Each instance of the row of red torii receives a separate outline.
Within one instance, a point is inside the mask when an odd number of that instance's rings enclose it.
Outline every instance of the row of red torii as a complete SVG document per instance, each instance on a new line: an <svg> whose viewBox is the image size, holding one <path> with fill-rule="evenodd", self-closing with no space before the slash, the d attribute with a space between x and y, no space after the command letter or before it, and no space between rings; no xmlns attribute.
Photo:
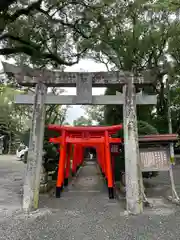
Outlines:
<svg viewBox="0 0 180 240"><path fill-rule="evenodd" d="M72 174L74 174L79 166L83 163L84 157L84 148L92 146L96 148L98 165L99 165L103 175L105 176L107 182L109 198L111 199L114 198L114 165L113 156L110 150L110 144L119 144L122 142L121 138L113 138L112 136L122 129L122 124L118 125L110 126L83 126L75 127L69 126L49 125L47 129L59 132L59 137L54 138L50 138L50 143L60 144L60 153L58 169L58 173L56 187L56 197L59 198L63 189L63 186L67 186L70 172L71 158L72 152L73 150L72 169Z"/></svg>

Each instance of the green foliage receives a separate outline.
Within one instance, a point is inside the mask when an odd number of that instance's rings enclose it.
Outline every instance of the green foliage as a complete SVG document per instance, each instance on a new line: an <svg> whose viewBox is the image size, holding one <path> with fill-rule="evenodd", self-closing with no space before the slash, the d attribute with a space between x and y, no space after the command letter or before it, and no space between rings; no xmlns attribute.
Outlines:
<svg viewBox="0 0 180 240"><path fill-rule="evenodd" d="M133 2L123 1L110 1L106 8L106 12L102 12L99 23L101 27L97 35L94 35L94 43L92 47L90 39L82 39L78 45L90 48L87 56L94 59L98 62L104 63L108 70L117 70L139 72L147 69L151 70L154 77L154 82L151 86L143 87L142 92L152 94L157 94L158 101L156 106L137 106L138 121L144 121L155 127L161 133L168 133L167 108L167 98L166 85L164 79L168 75L170 82L171 92L170 90L173 129L174 133L178 131L180 122L179 109L180 104L179 93L180 46L179 6L178 1L158 1L150 2L146 0L137 0ZM105 113L100 119L104 119L104 124L113 125L123 121L122 106L105 106L104 110L100 111ZM112 87L107 89L106 94L115 94L116 91L123 91L120 87Z"/></svg>
<svg viewBox="0 0 180 240"><path fill-rule="evenodd" d="M147 135L154 134L158 134L158 132L156 128L148 123L143 121L138 121L138 135Z"/></svg>
<svg viewBox="0 0 180 240"><path fill-rule="evenodd" d="M119 1L111 0L96 2L98 1L60 1L56 0L52 1L38 0L32 2L26 1L6 1L2 0L0 4L0 54L8 57L13 56L17 63L31 64L35 67L51 67L63 69L65 65L71 65L77 62L80 57L88 56L99 62L104 62L109 70L114 70L131 71L135 73L148 69L152 71L154 78L154 82L151 87L143 87L142 91L146 93L153 93L158 95L158 101L156 107L146 106L137 106L138 124L138 128L139 134L164 133L168 132L167 117L167 99L166 86L164 77L168 74L170 80L171 90L171 102L173 131L178 132L180 123L180 75L179 71L180 67L180 46L179 1L173 1L162 0L154 1L141 0L129 1ZM94 121L101 125L106 125L118 124L122 122L123 118L122 106L94 106L86 108L88 118L82 117L74 122L74 125L91 125ZM32 114L31 107L27 107L4 104L4 99L1 103L1 129L6 121L6 128L10 129L9 124L15 129L19 131L25 128L26 122ZM62 124L65 120L67 109L60 106L47 106L47 113L46 124L51 123L57 123ZM116 91L123 91L120 87L111 87L106 90L106 94L115 94ZM176 16L174 19L172 15Z"/></svg>
<svg viewBox="0 0 180 240"><path fill-rule="evenodd" d="M89 119L83 116L80 116L79 118L73 121L73 125L76 126L88 126L92 125L92 123L91 119Z"/></svg>
<svg viewBox="0 0 180 240"><path fill-rule="evenodd" d="M105 4L101 4L94 1L89 2L83 1L62 1L56 0L52 1L48 0L42 0L28 1L8 1L8 3L1 6L4 6L0 12L0 55L17 57L21 56L20 61L24 60L37 66L52 66L56 68L61 68L62 65L66 65L70 66L78 62L81 55L85 53L87 49L85 48L80 50L77 45L77 42L82 39L91 39L94 30L93 26L97 25L99 16Z"/></svg>
<svg viewBox="0 0 180 240"><path fill-rule="evenodd" d="M157 12L157 6L147 1L137 0L133 2L114 1L107 7L108 19L107 18L107 14L103 13L101 17L102 27L93 46L93 56L100 62L103 57L117 69L126 70L140 71L148 66L155 67L159 64L160 58L164 56L164 46L165 46L169 29L168 24L169 23L166 11L161 14L154 13L155 9ZM85 39L83 42L83 46L89 43L89 41ZM155 52L157 48L159 52Z"/></svg>
<svg viewBox="0 0 180 240"><path fill-rule="evenodd" d="M8 151L10 154L12 146L12 145L17 137L18 139L20 135L20 133L24 128L25 118L24 121L21 117L21 114L20 109L16 106L14 105L13 100L15 95L18 91L6 85L1 84L0 87L0 135L2 135L6 136L5 151L6 152ZM7 145L8 147L10 149L7 149Z"/></svg>
<svg viewBox="0 0 180 240"><path fill-rule="evenodd" d="M32 115L32 107L19 105L14 104L14 99L15 95L26 92L26 88L24 91L16 89L16 90L5 83L5 82L0 85L0 113L1 111L0 118L0 135L4 135L8 137L6 137L7 145L19 144L20 139L25 145L29 146L29 132L30 122ZM66 119L67 111L69 107L65 107L60 105L51 105L46 107L46 114L45 125L52 124L63 124ZM55 133L46 129L45 132L45 142L51 137L57 136L57 133ZM56 92L56 89L52 89L54 94L58 94L59 91ZM17 137L18 139L17 144L15 142ZM14 147L16 151L17 146L14 146Z"/></svg>
<svg viewBox="0 0 180 240"><path fill-rule="evenodd" d="M84 110L89 120L93 123L93 122L97 124L98 125L104 125L104 106L98 105L92 105L88 106L84 106L82 107Z"/></svg>

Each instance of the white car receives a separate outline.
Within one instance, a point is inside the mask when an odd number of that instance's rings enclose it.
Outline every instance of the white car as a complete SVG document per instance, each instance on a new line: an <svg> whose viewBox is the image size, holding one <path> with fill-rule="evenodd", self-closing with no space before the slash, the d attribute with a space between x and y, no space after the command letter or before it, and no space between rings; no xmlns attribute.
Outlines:
<svg viewBox="0 0 180 240"><path fill-rule="evenodd" d="M18 159L23 160L25 153L28 152L28 147L26 145L22 144L21 143L19 147L16 151L16 155Z"/></svg>

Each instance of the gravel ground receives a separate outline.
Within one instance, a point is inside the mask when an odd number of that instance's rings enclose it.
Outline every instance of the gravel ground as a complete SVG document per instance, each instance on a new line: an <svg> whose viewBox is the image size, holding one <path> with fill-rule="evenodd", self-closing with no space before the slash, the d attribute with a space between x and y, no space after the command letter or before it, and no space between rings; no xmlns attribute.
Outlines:
<svg viewBox="0 0 180 240"><path fill-rule="evenodd" d="M95 165L90 163L83 167L78 178L62 195L61 199L56 199L47 195L41 196L40 201L40 209L28 216L22 213L20 209L21 198L19 193L23 180L24 164L17 162L13 156L0 157L0 239L7 240L9 239L14 240L69 240L100 240L108 239L112 240L116 239L129 240L133 239L142 240L160 239L165 240L176 240L180 239L180 206L173 205L166 201L164 197L168 194L169 183L167 174L162 173L159 177L148 182L154 185L153 190L148 190L148 196L155 200L155 205L153 209L147 208L141 216L126 216L124 213L123 203L108 199L107 190L101 177ZM178 191L180 194L180 181L179 177L180 169L178 165L174 171Z"/></svg>
<svg viewBox="0 0 180 240"><path fill-rule="evenodd" d="M10 216L13 212L21 209L21 202L20 189L22 188L23 182L24 164L16 160L15 156L9 155L8 156L0 155L0 221L2 221L3 217Z"/></svg>

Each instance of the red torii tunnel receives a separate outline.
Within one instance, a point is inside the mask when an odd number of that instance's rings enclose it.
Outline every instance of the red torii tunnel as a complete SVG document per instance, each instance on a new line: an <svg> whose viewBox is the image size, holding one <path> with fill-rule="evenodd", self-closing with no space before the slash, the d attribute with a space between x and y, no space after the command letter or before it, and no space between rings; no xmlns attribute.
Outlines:
<svg viewBox="0 0 180 240"><path fill-rule="evenodd" d="M123 141L119 138L112 138L112 136L122 129L122 125L106 126L83 126L77 127L67 126L53 125L49 125L47 129L59 132L59 137L54 138L50 138L49 142L55 143L60 145L60 153L58 169L58 173L56 187L56 197L59 198L63 189L63 187L68 185L68 181L70 172L71 159L71 155L73 155L72 160L72 175L74 175L79 167L82 165L84 158L84 147L95 147L97 155L97 161L102 173L105 177L107 182L109 198L111 199L114 198L114 174L113 167L114 169L113 157L110 151L110 144L119 144Z"/></svg>

